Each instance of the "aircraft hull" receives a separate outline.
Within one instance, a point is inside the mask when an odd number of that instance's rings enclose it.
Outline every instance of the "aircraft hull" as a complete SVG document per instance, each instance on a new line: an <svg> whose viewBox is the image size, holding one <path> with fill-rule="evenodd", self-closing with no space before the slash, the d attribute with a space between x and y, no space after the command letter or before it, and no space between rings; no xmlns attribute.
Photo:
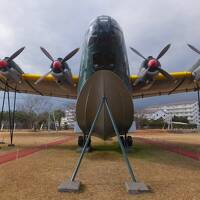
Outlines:
<svg viewBox="0 0 200 200"><path fill-rule="evenodd" d="M123 82L116 74L111 71L107 70L100 70L96 72L87 80L80 93L77 101L76 112L77 121L79 126L84 134L88 134L97 111L103 97L106 97L109 107L111 110L114 119L119 130L120 134L125 134L131 126L133 119L133 104L130 92L129 91ZM111 137L115 136L115 134L110 118L106 109L105 104L101 111L98 119L95 125L95 129L93 135L101 138L105 140Z"/></svg>

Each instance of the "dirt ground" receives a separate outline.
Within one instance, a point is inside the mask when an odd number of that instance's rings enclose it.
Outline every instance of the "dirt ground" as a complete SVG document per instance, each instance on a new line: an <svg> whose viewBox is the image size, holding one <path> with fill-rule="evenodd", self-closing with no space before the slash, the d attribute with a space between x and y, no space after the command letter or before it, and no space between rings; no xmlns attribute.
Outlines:
<svg viewBox="0 0 200 200"><path fill-rule="evenodd" d="M152 192L143 194L133 195L127 194L123 183L130 180L119 147L114 139L105 142L96 138L92 138L94 151L86 155L81 166L77 179L83 182L80 193L57 193L57 186L70 177L79 155L76 151L77 140L73 140L61 145L58 145L23 158L0 165L0 199L5 200L34 200L38 199L45 200L53 200L57 199L61 200L92 199L113 199L117 200L128 199L145 199L167 200L171 199L182 200L196 200L200 199L200 162L169 152L163 150L156 146L144 144L137 140L137 137L149 137L160 140L167 140L183 144L195 144L195 147L199 145L200 134L190 134L184 135L176 134L172 135L168 133L160 131L149 131L139 131L135 134L134 147L129 153L129 157L138 181L143 181L152 188ZM16 148L9 150L5 144L0 150L0 154L8 151L14 151L17 147L26 148L52 141L65 138L64 133L17 133L15 139Z"/></svg>

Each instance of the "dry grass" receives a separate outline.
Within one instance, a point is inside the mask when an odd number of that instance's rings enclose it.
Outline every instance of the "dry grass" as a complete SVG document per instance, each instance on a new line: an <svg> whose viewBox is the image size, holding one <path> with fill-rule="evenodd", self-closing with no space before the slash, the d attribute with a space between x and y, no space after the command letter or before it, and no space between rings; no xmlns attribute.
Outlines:
<svg viewBox="0 0 200 200"><path fill-rule="evenodd" d="M64 138L66 135L70 135L73 133L64 131L58 132L49 132L45 131L41 132L28 132L22 131L24 132L16 132L14 133L13 142L16 146L14 147L8 147L8 145L6 145L10 143L10 136L9 134L4 132L0 132L0 141L4 141L6 143L5 145L1 145L0 155L3 153L10 151L15 151L16 149L20 150L19 149L29 148L41 145L41 144L45 144L50 142Z"/></svg>
<svg viewBox="0 0 200 200"><path fill-rule="evenodd" d="M174 145L179 146L185 149L200 153L200 133L194 133L180 134L170 133L163 130L140 130L135 133L134 134L135 137L141 137L149 139L160 142L168 142Z"/></svg>
<svg viewBox="0 0 200 200"><path fill-rule="evenodd" d="M165 131L159 130L139 130L141 131L137 131L137 133L133 135L136 136L141 136L145 138L153 139L163 141L175 142L192 144L196 144L200 145L200 133L194 133L180 134L170 133Z"/></svg>
<svg viewBox="0 0 200 200"><path fill-rule="evenodd" d="M57 187L60 183L69 178L79 155L75 150L77 141L71 141L34 154L32 156L0 165L0 199L5 200L33 200L40 199L45 200L66 199L70 200L83 199L113 199L117 200L128 199L154 199L159 200L172 199L191 200L200 199L200 162L192 160L169 152L163 151L156 147L137 142L129 155L132 164L138 179L150 185L152 189L152 193L141 194L134 196L127 194L124 187L124 181L129 180L129 177L118 147L113 141L104 142L93 137L95 151L86 155L78 175L78 179L84 182L80 193L64 193L62 194L57 192ZM55 139L47 134L43 139L49 141ZM31 141L34 141L30 133L31 142L28 145L34 145ZM55 137L64 137L55 135ZM16 144L18 139L16 137Z"/></svg>

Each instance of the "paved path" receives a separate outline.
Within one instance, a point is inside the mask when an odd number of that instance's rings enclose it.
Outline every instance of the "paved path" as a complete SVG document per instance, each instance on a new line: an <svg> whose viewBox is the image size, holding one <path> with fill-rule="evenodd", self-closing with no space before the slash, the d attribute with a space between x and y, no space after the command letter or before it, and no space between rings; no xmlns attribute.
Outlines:
<svg viewBox="0 0 200 200"><path fill-rule="evenodd" d="M178 147L173 144L169 142L162 142L156 141L149 139L137 137L135 138L138 139L138 140L143 142L147 144L152 144L157 145L163 149L165 149L165 150L179 154L183 156L188 157L192 159L197 160L199 161L200 159L200 153L190 151L186 150L182 147Z"/></svg>
<svg viewBox="0 0 200 200"><path fill-rule="evenodd" d="M41 145L33 148L29 148L15 151L13 152L14 151L7 153L6 153L2 155L0 155L0 165L10 161L19 159L30 155L37 152L51 147L57 145L62 144L70 140L74 139L74 136L68 136L64 139L60 140Z"/></svg>

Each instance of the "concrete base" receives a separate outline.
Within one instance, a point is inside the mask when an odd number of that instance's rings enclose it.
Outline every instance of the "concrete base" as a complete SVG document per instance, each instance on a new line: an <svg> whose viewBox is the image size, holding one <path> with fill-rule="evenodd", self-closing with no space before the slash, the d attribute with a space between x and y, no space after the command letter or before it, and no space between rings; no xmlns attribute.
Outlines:
<svg viewBox="0 0 200 200"><path fill-rule="evenodd" d="M133 182L125 182L125 186L127 190L128 193L131 194L137 194L146 192L150 192L150 188L143 183Z"/></svg>
<svg viewBox="0 0 200 200"><path fill-rule="evenodd" d="M64 182L58 187L58 191L61 192L78 192L80 189L80 182L78 181L74 181L68 180L70 181Z"/></svg>
<svg viewBox="0 0 200 200"><path fill-rule="evenodd" d="M8 147L15 147L15 144L8 144Z"/></svg>

